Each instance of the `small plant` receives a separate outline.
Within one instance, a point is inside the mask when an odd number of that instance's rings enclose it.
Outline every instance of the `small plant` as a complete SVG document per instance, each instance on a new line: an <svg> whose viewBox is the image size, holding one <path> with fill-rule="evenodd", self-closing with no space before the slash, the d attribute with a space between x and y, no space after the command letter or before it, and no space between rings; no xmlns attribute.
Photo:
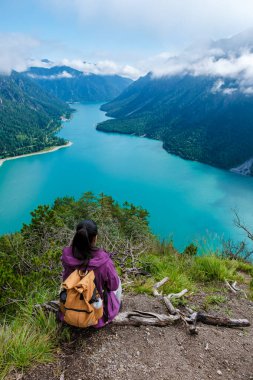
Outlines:
<svg viewBox="0 0 253 380"><path fill-rule="evenodd" d="M179 306L183 306L187 305L187 301L188 302L185 298L174 298L172 301L173 306L177 307Z"/></svg>
<svg viewBox="0 0 253 380"><path fill-rule="evenodd" d="M183 252L184 255L194 256L198 255L197 254L198 247L192 243L186 247Z"/></svg>
<svg viewBox="0 0 253 380"><path fill-rule="evenodd" d="M204 302L204 307L207 311L208 310L210 305L219 305L226 302L227 298L225 296L221 295L207 295Z"/></svg>

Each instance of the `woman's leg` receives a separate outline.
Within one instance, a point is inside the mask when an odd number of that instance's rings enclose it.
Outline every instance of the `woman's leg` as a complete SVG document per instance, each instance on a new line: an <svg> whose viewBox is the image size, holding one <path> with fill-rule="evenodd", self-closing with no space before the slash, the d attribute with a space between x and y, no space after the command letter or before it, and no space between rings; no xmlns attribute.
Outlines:
<svg viewBox="0 0 253 380"><path fill-rule="evenodd" d="M118 301L121 303L122 297L122 286L120 278L119 280L119 285L117 290L115 291L114 292Z"/></svg>

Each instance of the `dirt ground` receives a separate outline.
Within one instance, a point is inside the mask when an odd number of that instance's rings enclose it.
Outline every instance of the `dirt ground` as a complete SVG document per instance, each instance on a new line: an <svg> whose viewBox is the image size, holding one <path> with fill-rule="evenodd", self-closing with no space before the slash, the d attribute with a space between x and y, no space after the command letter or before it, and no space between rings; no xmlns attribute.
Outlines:
<svg viewBox="0 0 253 380"><path fill-rule="evenodd" d="M199 324L199 335L193 336L188 334L183 324L165 327L135 327L125 326L121 327L110 325L98 331L93 329L82 331L73 331L73 341L63 346L56 359L55 363L47 365L41 365L31 369L20 378L27 380L83 380L87 379L98 380L142 380L146 379L159 380L204 380L213 379L236 380L242 379L247 380L253 379L253 302L231 294L226 304L222 305L219 314L230 313L230 317L239 318L246 318L250 320L252 326L242 329L235 329L211 326ZM135 296L125 295L123 311L136 309L155 312L168 313L161 302L151 297L140 295Z"/></svg>

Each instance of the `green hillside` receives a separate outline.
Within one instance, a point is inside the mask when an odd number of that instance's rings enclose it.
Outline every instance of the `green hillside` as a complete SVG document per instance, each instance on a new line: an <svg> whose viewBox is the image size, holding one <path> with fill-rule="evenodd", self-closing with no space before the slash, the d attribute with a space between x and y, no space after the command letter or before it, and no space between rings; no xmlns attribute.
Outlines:
<svg viewBox="0 0 253 380"><path fill-rule="evenodd" d="M243 163L253 155L253 96L246 95L238 91L227 94L222 91L213 91L217 78L204 76L196 77L187 75L169 77L153 78L151 73L132 84L116 99L106 104L102 108L108 115L117 119L106 121L98 125L97 129L102 131L134 134L162 140L164 148L169 152L190 160L195 160L218 167L228 169ZM239 87L236 81L225 80L223 86L227 90Z"/></svg>
<svg viewBox="0 0 253 380"><path fill-rule="evenodd" d="M60 116L65 115L67 118L70 114L70 107L52 95L48 94L32 81L20 74L14 72L9 76L0 76L0 158L2 158L35 152L45 148L64 144L66 141L53 135L61 127Z"/></svg>

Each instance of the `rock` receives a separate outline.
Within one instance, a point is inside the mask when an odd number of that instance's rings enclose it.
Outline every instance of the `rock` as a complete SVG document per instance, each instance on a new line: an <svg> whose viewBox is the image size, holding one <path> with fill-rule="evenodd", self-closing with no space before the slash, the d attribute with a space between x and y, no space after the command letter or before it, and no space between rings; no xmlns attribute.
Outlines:
<svg viewBox="0 0 253 380"><path fill-rule="evenodd" d="M221 370L217 370L217 373L220 377L222 375L222 371Z"/></svg>

